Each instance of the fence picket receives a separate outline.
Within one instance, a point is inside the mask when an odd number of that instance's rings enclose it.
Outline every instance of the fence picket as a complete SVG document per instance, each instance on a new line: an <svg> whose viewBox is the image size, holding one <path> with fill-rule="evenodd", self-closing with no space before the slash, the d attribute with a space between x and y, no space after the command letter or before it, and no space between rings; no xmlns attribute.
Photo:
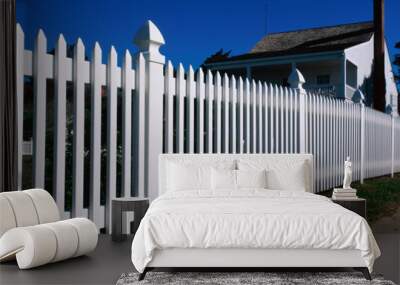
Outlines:
<svg viewBox="0 0 400 285"><path fill-rule="evenodd" d="M330 98L326 98L326 103L325 101L326 109L325 119L326 121L326 134L325 138L326 152L325 156L326 162L326 171L325 178L326 182L325 187L330 187L330 168L331 164L330 159L330 131L331 133L330 126L330 111L331 113L330 106Z"/></svg>
<svg viewBox="0 0 400 285"><path fill-rule="evenodd" d="M174 98L173 85L174 87L173 67L171 61L168 61L165 72L165 84L164 82L165 92L164 90L166 103L165 112L165 139L164 137L165 145L165 151L168 153L173 153L173 112Z"/></svg>
<svg viewBox="0 0 400 285"><path fill-rule="evenodd" d="M87 216L86 210L83 205L84 195L84 156L85 152L84 145L84 135L85 113L85 84L88 78L88 65L85 64L85 48L82 41L79 38L75 47L74 64L74 109L73 144L73 192L72 215L75 216Z"/></svg>
<svg viewBox="0 0 400 285"><path fill-rule="evenodd" d="M356 111L358 111L358 105L355 105L354 103L354 117L353 121L354 129L353 135L354 139L354 160L353 162L355 166L355 174L354 178L355 180L359 180L359 163L358 165L359 158L359 154L360 150L359 145L360 147L358 140L359 135L358 132L358 126L357 122L359 121L358 114L360 113Z"/></svg>
<svg viewBox="0 0 400 285"><path fill-rule="evenodd" d="M326 98L324 96L323 101L323 142L322 146L323 152L322 150L323 165L329 166L328 165L329 163L327 158L328 156L328 129L328 103ZM327 167L324 167L323 176L323 188L327 190L328 184L328 178L327 180L328 175L328 171Z"/></svg>
<svg viewBox="0 0 400 285"><path fill-rule="evenodd" d="M33 161L34 181L34 186L37 188L45 188L45 149L46 127L46 79L50 77L52 73L52 56L47 54L47 40L42 30L40 29L36 37L33 55L33 68L34 90L34 130L33 137L34 141L33 145L34 151Z"/></svg>
<svg viewBox="0 0 400 285"><path fill-rule="evenodd" d="M322 97L318 96L317 99L317 129L316 127L317 133L317 145L316 143L317 149L317 155L316 153L317 161L317 169L316 167L317 175L317 184L318 182L317 190L320 190L322 187L321 181L322 173L322 169L321 148L323 143L322 140L321 116L322 102L321 104ZM297 145L296 148L297 150Z"/></svg>
<svg viewBox="0 0 400 285"><path fill-rule="evenodd" d="M194 105L195 91L194 72L192 67L190 64L189 69L187 74L186 85L187 112L186 119L187 136L186 141L186 152L189 153L193 153L194 151L194 130L195 132L194 125Z"/></svg>
<svg viewBox="0 0 400 285"><path fill-rule="evenodd" d="M213 118L214 110L213 106L214 100L213 80L213 76L210 70L208 70L206 76L206 87L205 87L207 103L207 123L206 127L207 131L207 153L213 153Z"/></svg>
<svg viewBox="0 0 400 285"><path fill-rule="evenodd" d="M265 82L264 81L263 88L263 92L262 97L263 95L263 116L264 114L263 120L264 118L263 125L263 130L264 134L263 141L263 149L264 153L269 153L268 146L268 101L268 97L269 93L268 84Z"/></svg>
<svg viewBox="0 0 400 285"><path fill-rule="evenodd" d="M339 112L338 105L339 102L336 99L334 102L334 108L333 115L334 113L333 125L334 131L333 129L334 135L334 147L339 145L339 137L338 120L338 116ZM335 172L334 185L338 185L339 183L339 181L337 173L340 171L339 162L337 149L334 149L334 172Z"/></svg>
<svg viewBox="0 0 400 285"><path fill-rule="evenodd" d="M329 128L330 132L329 137L329 158L330 162L329 166L330 186L331 187L337 186L334 183L334 144L333 146L334 138L333 118L334 114L334 103L332 98L328 98L330 99L330 120L329 124L330 124Z"/></svg>
<svg viewBox="0 0 400 285"><path fill-rule="evenodd" d="M315 95L312 95L312 107L313 111L312 116L312 126L313 142L312 150L313 156L313 162L314 168L313 166L314 173L313 171L314 185L314 191L318 190L317 189L317 184L316 180L317 176L317 158L316 154L317 146L317 131L316 122L317 118L316 111L317 113L316 104L317 104L316 97Z"/></svg>
<svg viewBox="0 0 400 285"><path fill-rule="evenodd" d="M325 148L324 152L325 158L325 165L328 167L325 167L325 178L324 176L325 182L324 187L330 187L329 183L330 169L329 150L330 152L329 145L330 147L329 142L330 131L329 127L330 113L329 98L325 98L325 108L326 112L324 118L325 116Z"/></svg>
<svg viewBox="0 0 400 285"><path fill-rule="evenodd" d="M270 153L274 153L276 152L274 146L274 95L276 90L274 86L270 84L269 92L270 106L269 115L270 113L269 121L270 123L269 128L270 146Z"/></svg>
<svg viewBox="0 0 400 285"><path fill-rule="evenodd" d="M285 153L289 153L289 91L287 87L285 87Z"/></svg>
<svg viewBox="0 0 400 285"><path fill-rule="evenodd" d="M238 153L243 153L244 151L244 114L243 116L244 108L244 90L243 81L242 77L239 77L238 82L238 126L239 124L238 131L238 139L237 143L239 148Z"/></svg>
<svg viewBox="0 0 400 285"><path fill-rule="evenodd" d="M257 84L256 92L257 96L257 101L256 106L257 114L256 112L257 118L257 153L262 153L262 135L263 131L262 126L262 85L260 81L258 81Z"/></svg>
<svg viewBox="0 0 400 285"><path fill-rule="evenodd" d="M177 132L177 143L176 150L177 148L177 153L183 153L184 151L184 118L185 90L185 81L184 74L185 72L182 64L180 63L177 71L176 80L176 86L177 108L176 112Z"/></svg>
<svg viewBox="0 0 400 285"><path fill-rule="evenodd" d="M215 120L214 142L214 152L217 153L221 153L221 129L222 105L221 107L222 102L221 77L219 72L217 71L215 76L214 89L214 97L216 101Z"/></svg>
<svg viewBox="0 0 400 285"><path fill-rule="evenodd" d="M329 103L328 98L324 97L323 102L323 111L324 109L323 116L323 131L324 135L323 140L323 162L327 167L324 168L323 183L323 187L329 187L328 184L328 177L329 173L328 166L329 163L328 158L328 154L329 150L328 145L328 136L329 132L328 127L329 129Z"/></svg>
<svg viewBox="0 0 400 285"><path fill-rule="evenodd" d="M348 150L348 145L346 144L349 140L349 123L348 125L349 119L349 115L348 117L349 111L348 104L345 104L344 109L345 110L344 115L345 118L344 123L344 131L345 129L344 136L344 140L343 144L344 148L343 159L347 159L345 158L349 155Z"/></svg>
<svg viewBox="0 0 400 285"><path fill-rule="evenodd" d="M107 180L106 219L106 224L110 234L112 232L111 223L112 213L111 202L116 196L116 179L117 140L117 88L120 84L120 78L118 78L117 55L114 47L112 45L109 55L107 66L107 83L108 87L107 94Z"/></svg>
<svg viewBox="0 0 400 285"><path fill-rule="evenodd" d="M299 138L298 134L299 132L298 121L299 121L298 119L300 111L299 104L299 93L301 93L297 90L295 90L294 93L294 139L294 149L296 153L299 152L300 152L299 142Z"/></svg>
<svg viewBox="0 0 400 285"><path fill-rule="evenodd" d="M199 68L198 73L197 71L196 86L197 110L197 134L196 138L197 146L197 153L204 153L204 112L205 89L204 82L204 74L202 68Z"/></svg>
<svg viewBox="0 0 400 285"><path fill-rule="evenodd" d="M134 171L136 180L136 192L139 197L145 197L145 157L146 139L145 141L146 124L145 120L146 114L146 62L143 53L139 53L137 56L136 65L135 79L135 83L137 106L135 109L135 121L134 125L136 137L134 150L136 159Z"/></svg>
<svg viewBox="0 0 400 285"><path fill-rule="evenodd" d="M350 156L353 162L353 166L354 176L355 178L356 171L355 162L354 164L355 158L355 154L354 149L355 145L354 132L354 105L350 105L350 138L349 142L350 152Z"/></svg>
<svg viewBox="0 0 400 285"><path fill-rule="evenodd" d="M229 115L230 117L229 110L230 101L229 86L229 80L228 75L224 72L222 87L223 108L222 125L222 134L223 132L222 141L222 147L223 145L222 151L225 153L229 153Z"/></svg>
<svg viewBox="0 0 400 285"><path fill-rule="evenodd" d="M365 177L368 177L370 169L369 159L370 147L370 142L366 140L365 141L365 147L366 149L364 158L366 167L365 168ZM365 123L364 127L365 129L366 137L368 137L370 136L369 123L369 114L368 109L365 109Z"/></svg>
<svg viewBox="0 0 400 285"><path fill-rule="evenodd" d="M132 69L132 58L130 52L126 50L123 62L122 77L123 96L122 111L122 165L122 195L125 197L131 197L131 171L132 143L132 125L132 92L134 81L134 72Z"/></svg>
<svg viewBox="0 0 400 285"><path fill-rule="evenodd" d="M250 149L251 153L256 153L257 137L257 127L256 112L257 104L256 83L254 79L251 81L250 92L251 101L250 111L251 115L250 134L251 134L250 141Z"/></svg>
<svg viewBox="0 0 400 285"><path fill-rule="evenodd" d="M245 81L244 88L245 108L245 149L246 153L250 153L250 107L251 103L250 92L250 82L248 78L246 78Z"/></svg>
<svg viewBox="0 0 400 285"><path fill-rule="evenodd" d="M275 85L275 89L276 93L274 94L275 102L275 110L274 114L275 120L275 137L274 135L275 141L275 153L279 153L280 151L279 147L280 143L279 128L280 130L279 122L280 124L279 110L280 108L279 99L281 95L280 89L279 86Z"/></svg>
<svg viewBox="0 0 400 285"><path fill-rule="evenodd" d="M296 138L294 129L295 129L296 126L294 125L295 123L295 117L296 115L294 107L295 93L296 92L292 89L290 89L290 130L291 138L290 148L290 152L293 153L295 152L295 142Z"/></svg>
<svg viewBox="0 0 400 285"><path fill-rule="evenodd" d="M393 114L392 113L391 122L391 135L390 133L391 139L390 143L391 149L391 157L392 157L391 161L391 165L390 169L391 177L394 177L394 167L395 147L394 148L395 139L394 141L395 130L394 126L395 122Z"/></svg>
<svg viewBox="0 0 400 285"><path fill-rule="evenodd" d="M237 152L237 138L236 140L237 133L237 113L237 91L236 80L234 76L231 76L230 81L230 87L229 85L230 93L231 108L230 117L230 132L229 130L230 138L230 146L229 150L232 154Z"/></svg>
<svg viewBox="0 0 400 285"><path fill-rule="evenodd" d="M340 153L340 159L343 161L345 158L345 141L346 135L345 130L346 132L345 125L345 108L346 104L342 104L341 109L341 134ZM340 180L343 180L344 176L344 173L341 173L340 176Z"/></svg>
<svg viewBox="0 0 400 285"><path fill-rule="evenodd" d="M54 156L53 171L54 175L53 182L53 189L55 189L55 199L60 212L64 215L65 195L65 159L66 127L66 88L67 74L66 42L64 38L61 34L57 41L56 47L55 49L54 64L55 102L55 120L54 143L55 144L54 151Z"/></svg>
<svg viewBox="0 0 400 285"><path fill-rule="evenodd" d="M355 179L359 180L358 173L359 175L358 163L359 159L358 154L359 150L358 137L357 133L358 127L356 123L357 123L357 113L358 105L353 104L353 136L354 140L353 147L354 158L353 162L355 166Z"/></svg>
<svg viewBox="0 0 400 285"><path fill-rule="evenodd" d="M279 114L280 114L279 121L279 125L280 143L279 153L284 153L284 111L284 89L281 85L279 88L280 91L279 92Z"/></svg>
<svg viewBox="0 0 400 285"><path fill-rule="evenodd" d="M90 162L91 165L90 170L90 191L89 216L92 221L100 228L104 227L104 209L100 208L101 174L101 117L102 104L101 99L102 91L101 86L105 84L105 75L101 61L102 57L102 51L98 43L96 42L93 50L90 68L91 96L91 139ZM74 56L75 62L75 69L78 69L83 64L82 57L84 54L79 46L83 45L79 39L76 48L76 56ZM74 76L79 76L76 71Z"/></svg>

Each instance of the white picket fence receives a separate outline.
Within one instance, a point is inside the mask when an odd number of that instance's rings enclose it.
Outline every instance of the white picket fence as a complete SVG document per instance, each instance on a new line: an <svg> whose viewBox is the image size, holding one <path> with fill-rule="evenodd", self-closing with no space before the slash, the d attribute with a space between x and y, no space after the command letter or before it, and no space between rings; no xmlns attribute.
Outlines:
<svg viewBox="0 0 400 285"><path fill-rule="evenodd" d="M22 184L22 164L24 88L24 76L33 77L35 106L34 111L33 187L43 188L45 175L53 175L55 201L65 217L84 216L89 217L101 228L105 227L111 233L111 202L117 192L117 117L122 117L122 196L130 197L134 186L138 196L153 199L157 196L158 174L158 155L163 152L194 153L314 153L315 179L314 191L317 192L341 185L344 159L349 155L354 163L354 179L359 180L400 171L400 120L360 105L306 92L302 87L304 80L299 70L294 70L289 78L292 88L241 78L199 69L195 72L191 66L186 73L181 63L176 68L159 53L159 48L165 41L153 22L149 21L138 31L135 40L140 51L133 57L126 50L121 68L117 64L117 53L112 47L106 64L102 63L102 50L96 42L90 62L85 59L85 47L80 39L75 43L73 58L66 57L66 40L61 34L56 44L54 55L47 53L47 42L43 31L38 31L33 52L24 48L24 34L21 27L17 25L17 87L18 121L18 159L19 189ZM46 91L47 79L54 80L55 115L54 148L54 165L52 173L45 173ZM107 196L105 205L100 204L101 158L101 98L103 85L107 91ZM66 121L66 82L73 82L74 90L73 165L67 166L65 161ZM84 85L89 83L91 92L91 117L90 176L84 176ZM72 209L70 213L65 212L65 173L66 167L73 167ZM90 183L90 198L88 210L83 205L83 183ZM117 95L119 88L122 92L123 106L121 115L117 110ZM132 109L133 93L137 101L137 108Z"/></svg>

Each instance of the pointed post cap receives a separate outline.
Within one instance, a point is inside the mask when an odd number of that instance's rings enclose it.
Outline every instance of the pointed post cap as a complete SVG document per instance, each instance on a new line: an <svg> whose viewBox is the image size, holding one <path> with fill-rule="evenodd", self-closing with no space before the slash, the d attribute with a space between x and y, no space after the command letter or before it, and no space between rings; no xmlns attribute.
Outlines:
<svg viewBox="0 0 400 285"><path fill-rule="evenodd" d="M143 52L144 56L149 58L149 60L162 63L165 63L165 59L163 55L160 54L159 49L165 42L164 38L161 33L157 26L149 19L138 31L135 36L133 41L135 45L139 48L140 52Z"/></svg>
<svg viewBox="0 0 400 285"><path fill-rule="evenodd" d="M288 82L292 88L303 89L303 85L305 82L305 80L301 72L296 68L292 68L291 74L290 75L288 79Z"/></svg>
<svg viewBox="0 0 400 285"><path fill-rule="evenodd" d="M352 98L353 102L363 104L365 103L365 97L362 91L358 88L354 93Z"/></svg>

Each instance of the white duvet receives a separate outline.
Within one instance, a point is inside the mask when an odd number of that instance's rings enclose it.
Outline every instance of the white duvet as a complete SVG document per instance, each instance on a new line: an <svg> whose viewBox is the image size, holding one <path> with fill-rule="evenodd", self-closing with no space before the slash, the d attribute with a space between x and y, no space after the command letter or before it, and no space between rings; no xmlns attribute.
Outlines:
<svg viewBox="0 0 400 285"><path fill-rule="evenodd" d="M372 271L374 260L380 256L380 251L367 222L360 216L332 202L326 197L309 193L297 191L286 191L249 189L237 191L183 191L167 193L154 200L142 221L134 238L132 246L132 261L136 269L141 273L151 260L155 249L176 248L278 248L302 249L359 249L367 267Z"/></svg>

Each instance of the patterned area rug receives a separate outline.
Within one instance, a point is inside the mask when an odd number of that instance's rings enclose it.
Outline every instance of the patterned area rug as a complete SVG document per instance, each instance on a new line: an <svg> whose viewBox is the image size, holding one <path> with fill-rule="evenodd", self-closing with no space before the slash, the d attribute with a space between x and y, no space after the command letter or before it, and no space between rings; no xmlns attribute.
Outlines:
<svg viewBox="0 0 400 285"><path fill-rule="evenodd" d="M361 273L357 272L281 272L277 273L271 272L148 272L144 280L138 282L138 273L134 273L122 274L116 285L137 285L155 284L159 285L168 284L176 285L193 284L233 285L260 284L286 285L299 284L350 285L366 284L387 285L395 285L395 283L383 279L383 277L378 275L372 275L373 281L366 280Z"/></svg>

